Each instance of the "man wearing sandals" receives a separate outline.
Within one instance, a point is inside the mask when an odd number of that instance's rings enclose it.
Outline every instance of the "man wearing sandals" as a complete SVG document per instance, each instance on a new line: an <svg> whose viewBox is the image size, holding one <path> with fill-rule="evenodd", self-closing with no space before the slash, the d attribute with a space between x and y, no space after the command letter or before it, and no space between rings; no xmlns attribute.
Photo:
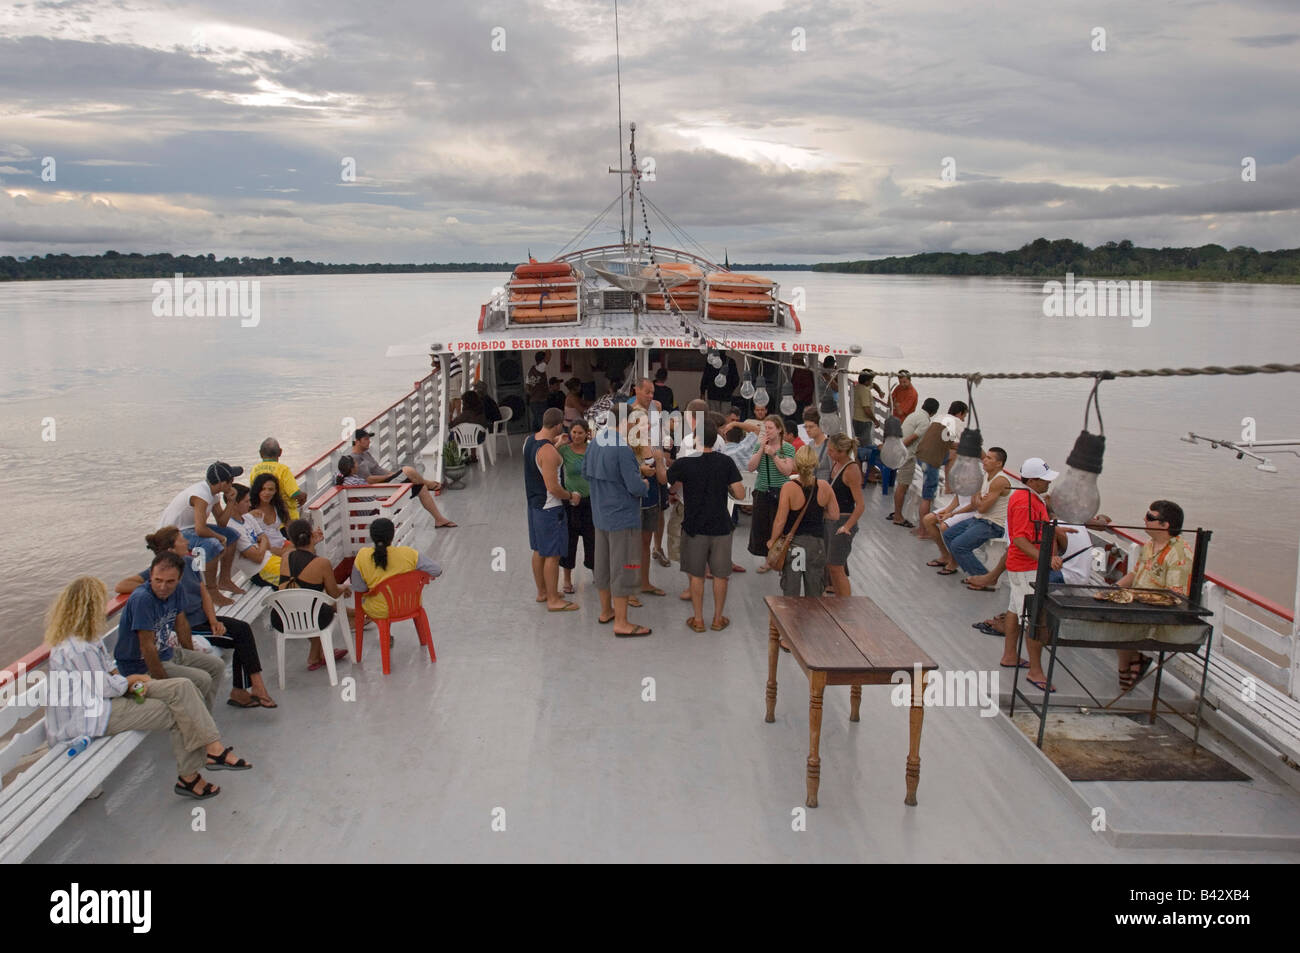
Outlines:
<svg viewBox="0 0 1300 953"><path fill-rule="evenodd" d="M723 615L729 578L732 571L732 523L727 504L728 492L735 500L743 499L745 490L739 469L731 457L714 450L718 432L717 422L711 414L703 424L700 454L676 460L668 470L667 478L670 485L681 484L685 509L682 525L681 568L689 577L689 589L693 612L686 624L696 633L705 631L702 613L706 569L712 572L715 609L711 627L716 632L729 626L729 619Z"/></svg>
<svg viewBox="0 0 1300 953"><path fill-rule="evenodd" d="M1116 583L1122 588L1162 589L1188 596L1192 563L1192 557L1181 535L1184 518L1183 510L1178 504L1165 500L1156 500L1148 508L1145 515L1145 528L1150 539L1142 546L1135 568ZM1119 680L1121 688L1126 691L1132 689L1144 674L1151 663L1151 658L1133 650L1117 650L1119 661Z"/></svg>
<svg viewBox="0 0 1300 953"><path fill-rule="evenodd" d="M897 471L894 498L894 509L887 519L900 526L911 529L915 528L914 524L904 518L902 514L905 498L916 470L917 459L916 457L917 445L930 425L932 416L938 411L940 405L936 398L930 397L925 400L920 408L910 413L902 423L902 442L908 453L908 459Z"/></svg>
<svg viewBox="0 0 1300 953"><path fill-rule="evenodd" d="M1027 680L1039 690L1046 690L1046 678L1041 665L1043 640L1033 636L1046 634L1044 628L1037 623L1026 641L1029 660L1026 664L1018 659L1017 645L1020 632L1019 619L1025 599L1033 595L1033 586L1038 563L1041 532L1035 521L1048 519L1048 508L1042 496L1059 473L1049 468L1041 458L1029 458L1021 465L1020 474L1024 486L1012 489L1007 506L1007 530L1009 541L1006 562L1006 574L1010 583L1010 597L1009 610L1004 617L1004 650L1000 665L1010 668L1018 667L1027 668ZM1053 553L1051 564L1052 570L1061 570L1062 559ZM1048 545L1056 544L1053 538Z"/></svg>

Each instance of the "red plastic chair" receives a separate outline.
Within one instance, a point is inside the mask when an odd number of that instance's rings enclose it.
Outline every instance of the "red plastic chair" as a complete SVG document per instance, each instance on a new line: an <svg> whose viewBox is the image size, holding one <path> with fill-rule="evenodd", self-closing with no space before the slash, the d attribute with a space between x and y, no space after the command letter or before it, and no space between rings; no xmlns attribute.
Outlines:
<svg viewBox="0 0 1300 953"><path fill-rule="evenodd" d="M423 587L433 579L423 571L414 571L389 577L366 593L355 593L355 617L356 635L355 658L357 663L361 662L364 624L367 617L362 604L363 597L383 596L389 611L387 618L373 618L379 630L382 669L385 675L390 674L390 659L389 634L391 622L414 620L421 644L427 646L431 661L437 661L427 616L421 601Z"/></svg>

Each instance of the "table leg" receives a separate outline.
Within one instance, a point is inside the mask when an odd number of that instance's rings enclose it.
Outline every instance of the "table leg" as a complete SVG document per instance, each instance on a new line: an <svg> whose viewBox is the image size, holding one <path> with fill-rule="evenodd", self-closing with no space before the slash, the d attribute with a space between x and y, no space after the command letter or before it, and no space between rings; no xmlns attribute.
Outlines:
<svg viewBox="0 0 1300 953"><path fill-rule="evenodd" d="M850 722L859 722L860 719L859 715L862 692L862 685L852 685L850 699L851 703Z"/></svg>
<svg viewBox="0 0 1300 953"><path fill-rule="evenodd" d="M905 805L912 806L917 805L916 790L919 783L920 767L919 751L924 711L922 673L916 671L914 678L912 705L909 710L910 725L909 752L906 764L906 788Z"/></svg>
<svg viewBox="0 0 1300 953"><path fill-rule="evenodd" d="M810 751L807 763L807 807L814 808L818 806L817 796L820 777L820 762L819 751L824 688L826 683L826 672L809 672L810 686L809 725Z"/></svg>
<svg viewBox="0 0 1300 953"><path fill-rule="evenodd" d="M774 714L777 692L777 684L776 677L779 654L779 633L774 621L769 622L769 643L768 660L769 664L768 679L766 686L766 713L765 722L770 723L774 722Z"/></svg>

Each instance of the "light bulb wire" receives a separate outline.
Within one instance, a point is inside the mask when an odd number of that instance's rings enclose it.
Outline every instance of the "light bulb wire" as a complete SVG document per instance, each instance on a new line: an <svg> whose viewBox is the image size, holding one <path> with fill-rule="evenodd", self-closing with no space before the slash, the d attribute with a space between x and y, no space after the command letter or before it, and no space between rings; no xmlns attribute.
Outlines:
<svg viewBox="0 0 1300 953"><path fill-rule="evenodd" d="M968 410L971 421L971 424L968 429L972 429L976 431L980 430L979 420L973 396L973 388L979 381L972 377L967 377L966 381L968 393Z"/></svg>
<svg viewBox="0 0 1300 953"><path fill-rule="evenodd" d="M1098 435L1104 436L1104 426L1102 419L1099 402L1099 385L1105 377L1099 373L1095 378L1093 387L1085 404L1085 410L1084 431L1088 431L1091 414L1095 407L1098 424Z"/></svg>

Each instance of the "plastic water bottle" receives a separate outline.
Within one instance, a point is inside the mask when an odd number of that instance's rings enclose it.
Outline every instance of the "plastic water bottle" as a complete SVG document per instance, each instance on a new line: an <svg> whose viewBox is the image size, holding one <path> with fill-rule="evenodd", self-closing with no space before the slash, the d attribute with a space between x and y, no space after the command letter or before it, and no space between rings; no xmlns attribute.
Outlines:
<svg viewBox="0 0 1300 953"><path fill-rule="evenodd" d="M67 756L71 758L83 751L87 748L91 740L89 736L81 736L70 743L70 746L67 751Z"/></svg>

